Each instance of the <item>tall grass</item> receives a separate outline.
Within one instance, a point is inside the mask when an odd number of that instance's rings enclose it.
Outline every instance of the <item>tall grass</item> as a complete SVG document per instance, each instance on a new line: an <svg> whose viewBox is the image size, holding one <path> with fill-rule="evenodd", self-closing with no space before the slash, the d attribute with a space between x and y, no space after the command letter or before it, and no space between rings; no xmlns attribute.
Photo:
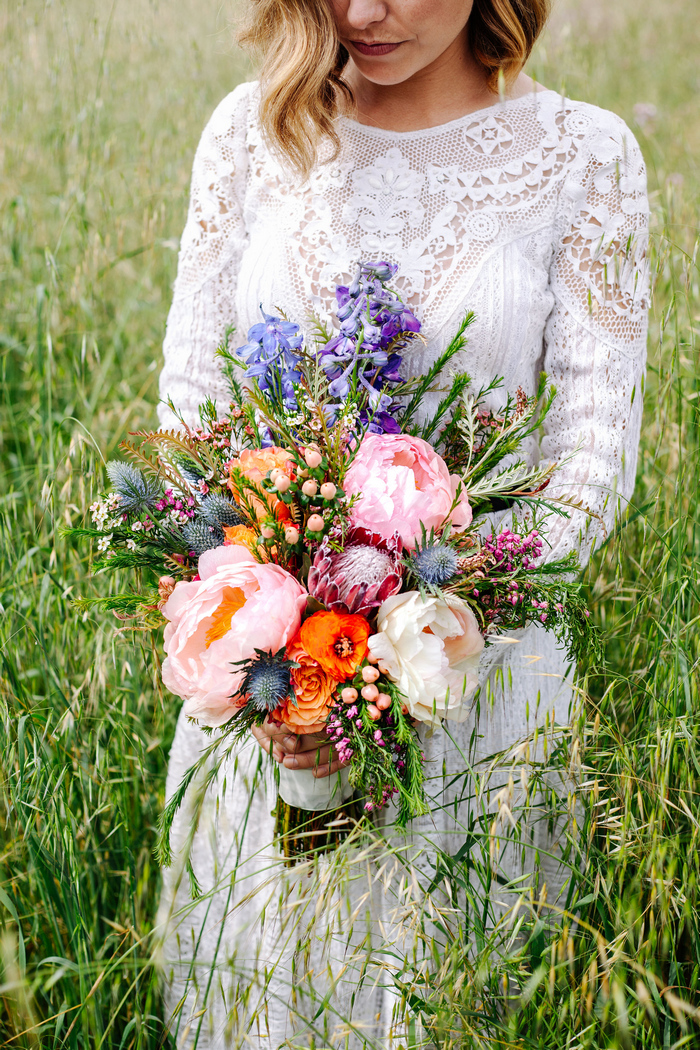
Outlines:
<svg viewBox="0 0 700 1050"><path fill-rule="evenodd" d="M97 7L78 0L47 4L3 2L0 12L0 153L1 425L2 457L0 589L3 673L0 689L0 1047L157 1047L165 1039L150 941L160 880L151 855L176 710L154 681L141 642L102 617L78 616L70 599L85 587L87 555L62 539L61 528L84 514L100 462L127 432L153 421L160 343L184 213L192 153L205 119L219 98L245 75L242 59L228 51L224 17L186 0L177 6L134 0ZM538 80L621 113L639 136L650 172L654 290L645 422L634 503L628 522L597 556L589 574L592 609L607 635L608 670L583 669L588 700L583 752L582 833L573 845L580 877L577 898L553 942L545 938L546 901L531 903L521 937L511 940L488 970L475 965L465 981L465 950L448 959L429 991L414 985L405 1000L418 1022L446 1047L459 1017L462 1045L564 1048L700 1046L698 635L699 377L697 346L700 307L698 260L700 126L697 121L700 31L694 0L672 0L640 14L632 0L614 5L566 4L531 64ZM459 886L464 869L455 861L439 873Z"/></svg>

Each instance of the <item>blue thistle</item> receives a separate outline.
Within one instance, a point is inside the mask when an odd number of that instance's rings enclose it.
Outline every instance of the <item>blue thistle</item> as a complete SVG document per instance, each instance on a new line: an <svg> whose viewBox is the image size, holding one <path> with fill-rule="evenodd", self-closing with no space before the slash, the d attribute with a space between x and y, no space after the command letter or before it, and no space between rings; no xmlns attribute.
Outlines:
<svg viewBox="0 0 700 1050"><path fill-rule="evenodd" d="M241 663L245 670L239 691L241 695L248 697L248 708L260 713L268 713L273 711L288 697L291 687L290 669L298 665L284 657L284 648L274 654L256 649L256 658Z"/></svg>
<svg viewBox="0 0 700 1050"><path fill-rule="evenodd" d="M107 464L106 470L111 484L116 492L120 497L119 511L128 514L140 514L154 505L161 496L160 487L156 479L144 476L137 468L124 461L112 461Z"/></svg>
<svg viewBox="0 0 700 1050"><path fill-rule="evenodd" d="M219 493L214 492L206 495L202 498L198 511L198 516L209 525L220 529L226 526L232 526L244 524L244 519L237 505L223 496Z"/></svg>
<svg viewBox="0 0 700 1050"><path fill-rule="evenodd" d="M409 569L418 580L428 586L441 587L454 577L458 568L458 556L455 550L448 545L437 543L416 549L413 555L408 560Z"/></svg>
<svg viewBox="0 0 700 1050"><path fill-rule="evenodd" d="M216 548L224 543L224 533L218 525L211 525L201 519L194 519L183 527L182 532L188 551L192 551L198 558L205 550Z"/></svg>

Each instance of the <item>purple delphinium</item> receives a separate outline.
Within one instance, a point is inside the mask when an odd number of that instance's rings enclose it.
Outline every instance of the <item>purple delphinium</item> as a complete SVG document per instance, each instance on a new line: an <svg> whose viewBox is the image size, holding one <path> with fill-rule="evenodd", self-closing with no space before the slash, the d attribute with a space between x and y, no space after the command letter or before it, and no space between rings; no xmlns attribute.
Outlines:
<svg viewBox="0 0 700 1050"><path fill-rule="evenodd" d="M364 396L366 404L360 412L359 421L361 427L375 433L396 433L400 430L393 416L401 405L390 398L390 389L402 381L400 371L402 356L395 351L388 352L392 341L403 332L420 332L420 323L408 307L384 284L397 273L397 266L387 262L361 263L354 281L348 286L336 287L337 312L339 331L320 351L321 363L329 379L331 396L342 403L351 392Z"/></svg>
<svg viewBox="0 0 700 1050"><path fill-rule="evenodd" d="M271 400L292 411L298 408L294 384L300 382L301 374L298 368L300 357L294 352L302 346L303 336L298 325L265 313L260 306L264 321L253 325L248 331L248 343L238 348L235 353L246 365L246 377L256 378L261 391Z"/></svg>

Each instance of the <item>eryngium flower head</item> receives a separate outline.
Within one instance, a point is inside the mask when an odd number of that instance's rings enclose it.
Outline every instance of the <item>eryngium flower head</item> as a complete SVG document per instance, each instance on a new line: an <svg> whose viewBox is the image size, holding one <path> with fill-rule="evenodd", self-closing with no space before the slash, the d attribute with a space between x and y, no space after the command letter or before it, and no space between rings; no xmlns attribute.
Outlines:
<svg viewBox="0 0 700 1050"><path fill-rule="evenodd" d="M124 461L112 461L107 464L106 470L111 483L115 491L120 497L118 512L128 514L139 514L153 506L160 497L160 487L156 479L144 476L137 468Z"/></svg>
<svg viewBox="0 0 700 1050"><path fill-rule="evenodd" d="M222 529L217 525L211 525L201 519L194 519L184 526L182 531L188 550L192 552L198 557L205 551L223 545L225 536Z"/></svg>
<svg viewBox="0 0 700 1050"><path fill-rule="evenodd" d="M440 587L446 584L458 571L458 554L451 546L438 543L417 548L407 563L413 575L421 582L429 586Z"/></svg>
<svg viewBox="0 0 700 1050"><path fill-rule="evenodd" d="M366 615L400 590L402 573L401 555L402 545L398 534L388 540L359 526L349 530L344 550L340 552L332 550L329 536L324 539L315 557L308 576L308 592L330 610Z"/></svg>
<svg viewBox="0 0 700 1050"><path fill-rule="evenodd" d="M223 496L219 493L213 492L203 496L198 509L198 516L209 525L220 528L246 523L237 505Z"/></svg>
<svg viewBox="0 0 700 1050"><path fill-rule="evenodd" d="M291 686L290 672L295 663L285 658L285 650L281 649L275 654L256 649L256 657L243 665L245 673L240 686L240 694L247 697L247 705L259 712L272 712L288 697Z"/></svg>

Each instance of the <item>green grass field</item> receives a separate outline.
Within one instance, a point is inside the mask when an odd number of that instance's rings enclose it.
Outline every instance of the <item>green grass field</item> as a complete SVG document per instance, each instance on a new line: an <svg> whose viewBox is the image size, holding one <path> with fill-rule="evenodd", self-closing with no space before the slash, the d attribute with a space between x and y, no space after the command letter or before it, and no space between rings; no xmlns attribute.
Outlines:
<svg viewBox="0 0 700 1050"><path fill-rule="evenodd" d="M100 480L98 446L108 458L128 430L153 422L161 341L185 210L191 158L201 129L217 101L247 74L248 66L229 44L228 11L184 0L174 7L155 0L120 0L97 6L81 0L0 2L0 435L2 460L0 589L2 677L0 698L0 1048L154 1048L164 1043L151 934L160 881L152 853L176 706L157 687L148 648L106 616L77 613L71 599L90 589L88 553L62 538L62 526L79 523ZM700 297L698 263L700 212L700 20L696 0L669 0L641 13L634 0L602 5L566 0L529 68L544 84L619 112L638 135L649 168L654 286L643 436L633 511L588 572L592 611L606 635L609 666L604 674L583 668L589 697L585 742L578 927L566 920L552 945L533 935L526 954L504 960L498 974L457 982L455 968L416 1011L425 1024L448 1008L464 1022L463 1047L611 1048L700 1047L700 791L698 593L700 458L698 445ZM517 1010L488 1011L480 990L513 970L527 989Z"/></svg>

